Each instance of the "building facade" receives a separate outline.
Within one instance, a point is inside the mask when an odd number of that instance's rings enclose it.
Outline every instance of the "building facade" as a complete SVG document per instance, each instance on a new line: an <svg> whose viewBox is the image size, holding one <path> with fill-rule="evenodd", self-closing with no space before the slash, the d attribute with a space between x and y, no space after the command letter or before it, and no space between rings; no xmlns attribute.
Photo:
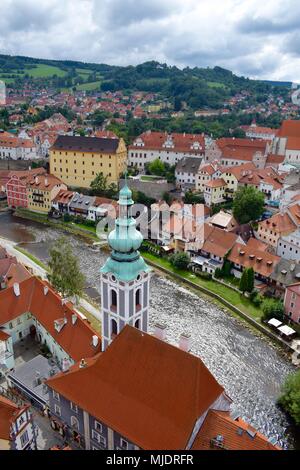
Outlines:
<svg viewBox="0 0 300 470"><path fill-rule="evenodd" d="M107 179L108 183L113 183L118 184L120 177L126 169L127 149L123 139L108 138L86 137L59 136L50 150L50 172L54 175L62 180L67 186L89 188L98 173L102 173Z"/></svg>
<svg viewBox="0 0 300 470"><path fill-rule="evenodd" d="M185 134L187 133L179 134L177 133L169 134L162 132L157 132L147 131L135 139L132 145L129 146L128 151L128 164L133 167L137 167L138 171L143 171L145 168L145 164L150 163L159 158L161 161L170 165L175 165L185 157L199 157L204 158L205 152L205 141L203 135Z"/></svg>

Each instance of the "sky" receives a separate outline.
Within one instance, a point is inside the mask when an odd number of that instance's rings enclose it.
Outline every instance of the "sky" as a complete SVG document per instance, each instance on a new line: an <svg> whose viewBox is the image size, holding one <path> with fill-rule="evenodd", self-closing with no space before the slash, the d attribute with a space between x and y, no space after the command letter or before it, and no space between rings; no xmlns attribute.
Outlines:
<svg viewBox="0 0 300 470"><path fill-rule="evenodd" d="M134 65L150 60L155 60L180 67L212 67L217 65L228 69L239 75L249 77L300 82L300 0L33 0L0 0L0 53L50 59L66 59L115 65Z"/></svg>

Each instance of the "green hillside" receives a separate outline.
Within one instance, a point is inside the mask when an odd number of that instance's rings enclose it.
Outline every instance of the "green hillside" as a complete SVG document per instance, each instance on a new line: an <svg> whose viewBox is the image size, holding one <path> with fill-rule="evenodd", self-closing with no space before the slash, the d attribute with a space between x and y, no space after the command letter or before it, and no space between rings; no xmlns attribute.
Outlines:
<svg viewBox="0 0 300 470"><path fill-rule="evenodd" d="M186 68L182 69L153 61L134 66L123 67L73 61L62 61L38 59L16 56L0 55L0 79L5 81L9 86L21 89L26 82L33 82L38 88L47 86L59 90L83 90L90 91L95 90L112 91L121 90L126 92L141 91L158 93L174 105L176 111L187 105L190 109L209 108L221 108L226 100L242 91L250 91L252 102L264 102L270 92L280 95L288 92L288 87L279 83L258 81L236 76L230 71L220 67L208 68Z"/></svg>

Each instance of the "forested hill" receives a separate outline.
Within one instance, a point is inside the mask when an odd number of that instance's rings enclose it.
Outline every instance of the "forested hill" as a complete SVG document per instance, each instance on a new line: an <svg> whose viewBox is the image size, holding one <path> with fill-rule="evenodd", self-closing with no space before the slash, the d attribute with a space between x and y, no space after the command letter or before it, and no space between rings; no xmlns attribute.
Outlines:
<svg viewBox="0 0 300 470"><path fill-rule="evenodd" d="M153 61L148 62L135 66L124 67L67 60L63 61L39 59L17 56L0 55L0 80L4 80L8 85L17 88L22 88L25 82L33 82L38 86L48 86L56 89L71 90L84 90L89 91L93 90L112 91L121 90L127 93L134 91L143 91L160 93L162 97L172 101L178 110L183 102L192 109L196 109L205 107L214 108L222 107L227 99L242 91L249 91L258 102L263 102L271 91L277 94L284 93L287 89L286 85L273 82L258 81L236 76L230 71L220 67L208 68L188 68L180 69L175 66L170 66Z"/></svg>

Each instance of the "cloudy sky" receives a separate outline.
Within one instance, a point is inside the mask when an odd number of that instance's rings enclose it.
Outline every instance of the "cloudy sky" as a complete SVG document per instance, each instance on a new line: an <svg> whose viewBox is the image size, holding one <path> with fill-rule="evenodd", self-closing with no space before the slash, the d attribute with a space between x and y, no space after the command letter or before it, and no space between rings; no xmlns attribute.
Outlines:
<svg viewBox="0 0 300 470"><path fill-rule="evenodd" d="M90 62L124 65L135 64L152 59L178 66L223 66L241 75L272 79L300 81L300 0L34 0L0 0L0 53L14 54L53 59L72 59Z"/></svg>

